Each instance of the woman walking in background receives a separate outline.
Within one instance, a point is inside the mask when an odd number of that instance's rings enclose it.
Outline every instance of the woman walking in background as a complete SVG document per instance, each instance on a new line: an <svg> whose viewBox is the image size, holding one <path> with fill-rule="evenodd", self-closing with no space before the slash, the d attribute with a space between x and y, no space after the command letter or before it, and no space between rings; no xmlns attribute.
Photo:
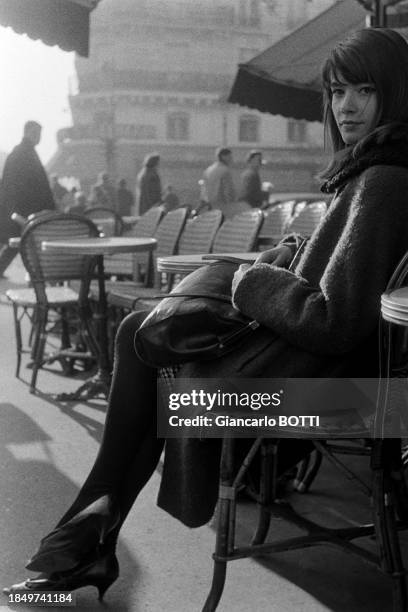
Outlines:
<svg viewBox="0 0 408 612"><path fill-rule="evenodd" d="M160 162L160 156L155 153L147 156L144 161L142 170L139 173L137 177L137 187L136 191L137 195L137 212L140 216L143 214L153 206L160 203L162 198L162 191L160 175L159 176L158 170Z"/></svg>

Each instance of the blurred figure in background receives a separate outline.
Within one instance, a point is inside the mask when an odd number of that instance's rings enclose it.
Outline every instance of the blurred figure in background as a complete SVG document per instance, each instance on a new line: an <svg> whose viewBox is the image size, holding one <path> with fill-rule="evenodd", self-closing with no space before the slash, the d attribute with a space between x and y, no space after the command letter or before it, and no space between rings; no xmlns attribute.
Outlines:
<svg viewBox="0 0 408 612"><path fill-rule="evenodd" d="M160 157L156 152L147 156L144 161L142 170L139 173L137 177L137 214L142 215L153 206L160 203L162 199L162 195L161 180L158 171L160 161Z"/></svg>
<svg viewBox="0 0 408 612"><path fill-rule="evenodd" d="M44 209L55 210L55 203L46 172L35 150L41 139L41 125L34 121L28 121L24 126L23 138L20 144L16 146L7 158L4 166L1 189L0 210L0 278L4 273L7 267L18 253L18 249L8 247L8 239L13 236L18 236L20 232L20 227L9 219L12 213L17 213L25 218L32 214Z"/></svg>
<svg viewBox="0 0 408 612"><path fill-rule="evenodd" d="M232 151L228 148L218 148L216 151L216 161L205 170L203 174L203 193L209 205L213 208L220 209L224 214L224 216L228 217L233 215L233 206L235 199L235 190L231 171L232 157Z"/></svg>
<svg viewBox="0 0 408 612"><path fill-rule="evenodd" d="M66 213L83 214L87 208L88 201L83 191L76 191L74 198L74 202L72 205L65 207L64 212Z"/></svg>
<svg viewBox="0 0 408 612"><path fill-rule="evenodd" d="M127 188L127 184L125 179L121 179L118 183L118 187L116 195L117 207L116 211L119 215L123 216L127 216L131 215L134 211L134 205L135 201L133 193Z"/></svg>
<svg viewBox="0 0 408 612"><path fill-rule="evenodd" d="M107 172L101 172L98 176L97 182L95 184L92 188L92 202L93 206L97 206L109 208L116 211L116 192L115 188L112 183L109 176Z"/></svg>
<svg viewBox="0 0 408 612"><path fill-rule="evenodd" d="M63 211L65 203L64 199L68 195L68 190L59 182L57 174L52 174L50 178L50 184L55 203L57 209Z"/></svg>
<svg viewBox="0 0 408 612"><path fill-rule="evenodd" d="M95 184L91 187L90 202L90 206L93 207L106 207L107 203L104 197L104 195L101 188L99 184Z"/></svg>
<svg viewBox="0 0 408 612"><path fill-rule="evenodd" d="M163 198L164 208L166 213L179 207L180 203L179 199L177 195L173 190L172 185L167 185L163 194Z"/></svg>
<svg viewBox="0 0 408 612"><path fill-rule="evenodd" d="M262 184L260 174L260 169L263 163L262 152L258 150L253 150L248 153L246 160L247 168L241 173L241 184L238 196L238 200L246 202L253 208L261 208L266 200L267 201L270 192L262 189Z"/></svg>

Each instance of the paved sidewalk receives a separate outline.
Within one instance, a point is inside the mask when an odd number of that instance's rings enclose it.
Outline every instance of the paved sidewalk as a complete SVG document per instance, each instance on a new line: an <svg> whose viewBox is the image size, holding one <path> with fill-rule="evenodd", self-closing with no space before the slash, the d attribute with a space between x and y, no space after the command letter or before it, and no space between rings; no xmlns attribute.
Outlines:
<svg viewBox="0 0 408 612"><path fill-rule="evenodd" d="M1 553L0 586L24 579L29 573L24 568L24 562L36 549L39 539L50 530L76 494L92 463L101 437L105 411L105 403L58 405L45 395L51 392L75 389L79 381L63 377L55 365L55 373L40 372L38 382L42 394L33 396L28 393L27 382L31 371L22 366L22 380L14 379L15 351L11 307L5 304L2 296L0 303L0 335L2 347L0 354L0 500L0 549ZM96 590L91 587L77 591L77 609L143 612L198 612L204 603L211 581L214 532L210 526L189 530L155 506L159 480L157 472L141 495L123 529L119 545L120 578L108 592L103 607L97 603ZM377 571L339 552L318 548L301 552L283 553L267 559L235 561L229 565L225 590L219 608L219 612L285 612L300 610L305 612L338 611L386 612L391 609L391 593L389 581ZM308 496L295 496L295 503L302 503L307 513L323 511L325 520L353 521L352 510L361 515L367 505L360 493L350 492L344 480L333 480L330 470L325 469ZM255 509L252 503L242 507L239 529L242 536L249 535L253 526ZM11 279L0 281L0 295L11 284L25 281L21 266L16 260L10 268ZM272 526L280 536L287 531L282 522L275 519ZM0 595L0 605L7 606L7 598ZM329 510L322 505L329 500ZM29 609L18 605L17 610Z"/></svg>

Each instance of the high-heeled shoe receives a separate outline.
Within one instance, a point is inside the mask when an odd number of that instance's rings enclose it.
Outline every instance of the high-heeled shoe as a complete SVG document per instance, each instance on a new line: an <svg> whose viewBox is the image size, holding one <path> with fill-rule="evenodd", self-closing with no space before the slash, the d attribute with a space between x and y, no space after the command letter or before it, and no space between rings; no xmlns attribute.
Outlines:
<svg viewBox="0 0 408 612"><path fill-rule="evenodd" d="M111 552L100 553L91 561L86 561L82 564L70 572L64 573L56 573L52 574L48 577L39 577L31 579L27 579L23 582L14 584L10 587L2 589L4 593L46 591L73 591L86 586L95 586L98 590L98 597L101 602L107 590L119 576L119 565L115 554Z"/></svg>
<svg viewBox="0 0 408 612"><path fill-rule="evenodd" d="M103 512L92 511L93 504L79 513L69 521L54 530L41 540L41 544L39 550L28 562L25 567L30 570L50 574L72 570L89 554L96 551L97 547L103 545L107 535L117 526L120 520L120 514L116 505L108 498L107 510Z"/></svg>

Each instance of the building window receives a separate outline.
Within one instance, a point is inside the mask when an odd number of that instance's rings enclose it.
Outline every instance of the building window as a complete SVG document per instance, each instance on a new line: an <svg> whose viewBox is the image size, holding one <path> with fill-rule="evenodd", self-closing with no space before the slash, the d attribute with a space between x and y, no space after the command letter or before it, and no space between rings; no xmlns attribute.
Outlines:
<svg viewBox="0 0 408 612"><path fill-rule="evenodd" d="M259 139L259 120L257 117L250 115L245 115L240 118L239 123L239 142L257 142Z"/></svg>
<svg viewBox="0 0 408 612"><path fill-rule="evenodd" d="M137 124L123 124L118 126L116 131L116 135L121 137L126 138L141 140L153 140L157 138L156 130L155 126L151 125Z"/></svg>
<svg viewBox="0 0 408 612"><path fill-rule="evenodd" d="M289 143L296 144L306 143L307 139L307 122L302 120L297 120L289 119L287 123L287 139Z"/></svg>
<svg viewBox="0 0 408 612"><path fill-rule="evenodd" d="M189 139L189 116L185 113L175 113L167 116L167 140L174 140L183 141Z"/></svg>

